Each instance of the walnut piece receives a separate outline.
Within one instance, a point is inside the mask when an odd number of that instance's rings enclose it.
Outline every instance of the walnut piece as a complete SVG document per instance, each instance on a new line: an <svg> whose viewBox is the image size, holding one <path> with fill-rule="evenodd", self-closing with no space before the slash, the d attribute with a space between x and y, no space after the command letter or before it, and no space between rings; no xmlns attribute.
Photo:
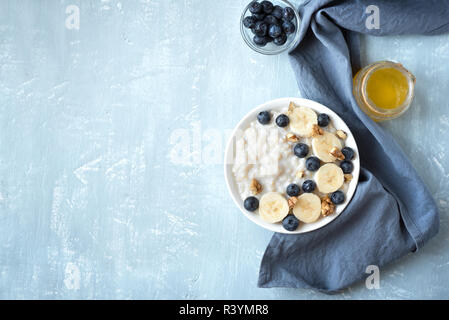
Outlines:
<svg viewBox="0 0 449 320"><path fill-rule="evenodd" d="M336 134L340 139L345 140L347 138L347 134L343 131L342 130L338 130L337 129Z"/></svg>
<svg viewBox="0 0 449 320"><path fill-rule="evenodd" d="M299 138L295 135L292 133L288 133L286 136L286 140L290 142L298 142L299 140Z"/></svg>
<svg viewBox="0 0 449 320"><path fill-rule="evenodd" d="M262 190L263 189L259 182L255 179L252 179L250 186L250 191L255 195L259 194Z"/></svg>
<svg viewBox="0 0 449 320"><path fill-rule="evenodd" d="M305 175L305 174L304 170L301 170L296 173L296 177L299 179L303 178Z"/></svg>
<svg viewBox="0 0 449 320"><path fill-rule="evenodd" d="M352 174L344 174L344 180L345 182L349 182L351 181L353 177Z"/></svg>
<svg viewBox="0 0 449 320"><path fill-rule="evenodd" d="M325 217L333 213L334 213L335 209L335 205L334 205L329 197L330 196L324 196L326 197L322 198L321 207L321 214Z"/></svg>
<svg viewBox="0 0 449 320"><path fill-rule="evenodd" d="M288 198L288 205L290 210L292 210L296 204L298 200L297 197L292 197Z"/></svg>
<svg viewBox="0 0 449 320"><path fill-rule="evenodd" d="M315 125L317 124L313 125L312 134L312 136L323 135L324 133L323 129L317 125Z"/></svg>
<svg viewBox="0 0 449 320"><path fill-rule="evenodd" d="M290 102L288 109L287 115L288 114L290 114L296 107L294 103L292 102Z"/></svg>
<svg viewBox="0 0 449 320"><path fill-rule="evenodd" d="M345 158L341 151L337 147L333 147L330 151L330 154L339 160L344 160Z"/></svg>

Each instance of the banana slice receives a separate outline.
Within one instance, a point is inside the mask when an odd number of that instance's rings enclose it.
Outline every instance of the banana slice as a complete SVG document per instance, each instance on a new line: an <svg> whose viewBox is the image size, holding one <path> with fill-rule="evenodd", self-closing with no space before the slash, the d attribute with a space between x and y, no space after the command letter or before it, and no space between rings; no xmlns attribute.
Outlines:
<svg viewBox="0 0 449 320"><path fill-rule="evenodd" d="M293 103L290 103L288 114L290 121L290 128L294 133L303 137L311 137L313 133L313 126L317 124L317 114L311 109L307 107L303 107L301 106L295 107Z"/></svg>
<svg viewBox="0 0 449 320"><path fill-rule="evenodd" d="M332 133L324 131L322 135L317 136L312 139L312 146L313 152L318 158L324 162L332 162L337 159L331 154L331 150L336 147L340 150L342 146L340 139Z"/></svg>
<svg viewBox="0 0 449 320"><path fill-rule="evenodd" d="M293 214L301 221L307 223L311 223L315 221L320 217L321 211L321 202L320 198L316 195L312 193L305 193L300 196L297 199L296 205L293 209Z"/></svg>
<svg viewBox="0 0 449 320"><path fill-rule="evenodd" d="M288 215L289 209L288 202L280 193L276 192L270 192L263 195L260 200L259 209L259 213L262 219L270 223L274 223L279 222Z"/></svg>
<svg viewBox="0 0 449 320"><path fill-rule="evenodd" d="M343 185L344 181L344 173L340 167L333 163L327 163L319 168L315 175L315 180L319 191L323 193L330 193L335 191L339 189Z"/></svg>

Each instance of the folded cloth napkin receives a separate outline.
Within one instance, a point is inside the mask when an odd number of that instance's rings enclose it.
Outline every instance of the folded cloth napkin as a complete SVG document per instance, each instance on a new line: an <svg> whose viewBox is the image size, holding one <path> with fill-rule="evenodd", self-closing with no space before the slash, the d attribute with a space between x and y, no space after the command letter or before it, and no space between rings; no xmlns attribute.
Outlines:
<svg viewBox="0 0 449 320"><path fill-rule="evenodd" d="M359 66L359 33L374 35L411 34L433 35L449 31L449 0L424 1L420 0L389 1L385 0L354 1L312 0L300 5L299 10L302 19L299 44L290 54L290 61L295 72L300 91L305 98L315 100L331 108L341 116L350 128L357 141L362 168L357 189L352 200L342 214L330 224L316 231L298 235L274 234L262 259L259 276L258 287L280 287L313 288L326 292L333 292L345 288L367 276L366 269L369 265L383 266L419 248L438 232L439 220L437 208L431 195L411 164L393 138L360 110L352 94L352 66L356 70ZM371 5L377 6L380 19L379 29L368 29L366 23L372 13L367 7Z"/></svg>

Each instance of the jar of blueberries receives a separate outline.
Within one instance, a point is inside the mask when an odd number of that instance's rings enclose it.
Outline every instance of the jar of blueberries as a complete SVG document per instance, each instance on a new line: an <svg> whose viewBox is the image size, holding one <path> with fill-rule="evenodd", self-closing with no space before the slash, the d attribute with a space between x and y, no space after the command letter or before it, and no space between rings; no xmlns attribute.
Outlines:
<svg viewBox="0 0 449 320"><path fill-rule="evenodd" d="M246 6L242 14L240 24L241 35L248 46L256 52L268 55L275 55L289 50L295 47L299 40L300 17L295 7L289 2L285 0L260 1L254 0Z"/></svg>

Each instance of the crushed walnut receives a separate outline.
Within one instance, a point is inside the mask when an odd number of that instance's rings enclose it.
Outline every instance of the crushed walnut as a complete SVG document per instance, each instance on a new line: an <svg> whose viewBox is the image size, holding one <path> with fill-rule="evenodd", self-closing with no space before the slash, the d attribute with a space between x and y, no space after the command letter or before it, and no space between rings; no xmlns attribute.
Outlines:
<svg viewBox="0 0 449 320"><path fill-rule="evenodd" d="M352 174L344 174L344 180L345 182L349 182L351 181L353 177Z"/></svg>
<svg viewBox="0 0 449 320"><path fill-rule="evenodd" d="M295 108L296 107L294 103L292 102L290 102L288 109L287 115L288 114L290 114Z"/></svg>
<svg viewBox="0 0 449 320"><path fill-rule="evenodd" d="M296 177L299 179L303 178L305 175L305 171L303 170L301 170L296 173Z"/></svg>
<svg viewBox="0 0 449 320"><path fill-rule="evenodd" d="M250 186L250 191L255 195L259 194L262 190L263 189L261 185L256 179L252 179Z"/></svg>
<svg viewBox="0 0 449 320"><path fill-rule="evenodd" d="M317 124L313 125L313 129L312 129L313 131L312 136L323 135L324 133L323 129L317 125L315 125Z"/></svg>
<svg viewBox="0 0 449 320"><path fill-rule="evenodd" d="M331 214L335 211L335 205L334 205L329 197L330 196L324 196L326 197L322 198L321 207L321 214L325 217Z"/></svg>
<svg viewBox="0 0 449 320"><path fill-rule="evenodd" d="M339 160L344 160L345 158L345 157L341 151L337 147L333 147L330 151L330 154Z"/></svg>
<svg viewBox="0 0 449 320"><path fill-rule="evenodd" d="M298 200L297 197L292 197L288 198L288 205L290 210L292 210L296 204Z"/></svg>
<svg viewBox="0 0 449 320"><path fill-rule="evenodd" d="M347 134L343 131L342 130L338 130L337 129L336 134L340 139L345 140L347 138Z"/></svg>
<svg viewBox="0 0 449 320"><path fill-rule="evenodd" d="M286 140L290 142L298 142L299 140L299 138L295 135L292 133L288 133L286 136Z"/></svg>

